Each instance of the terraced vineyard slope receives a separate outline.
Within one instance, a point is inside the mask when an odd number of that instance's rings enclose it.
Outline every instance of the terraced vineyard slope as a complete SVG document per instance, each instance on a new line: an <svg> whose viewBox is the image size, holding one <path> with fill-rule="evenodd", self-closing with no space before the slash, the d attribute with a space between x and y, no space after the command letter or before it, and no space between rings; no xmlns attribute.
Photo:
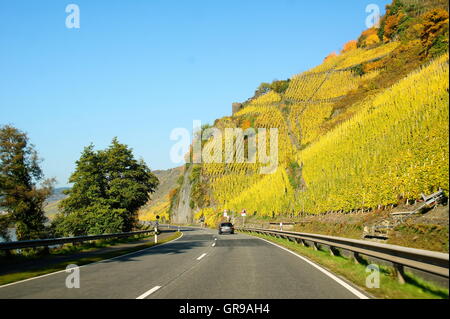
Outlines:
<svg viewBox="0 0 450 319"><path fill-rule="evenodd" d="M251 217L264 218L333 212L343 213L358 210L368 211L419 199L422 193L432 193L442 188L448 197L449 150L448 109L448 82L449 70L447 46L448 42L448 7L441 1L396 1L388 7L379 29L370 29L363 32L358 40L346 45L342 53L328 56L321 65L296 75L286 81L279 81L263 86L231 116L215 120L214 127L223 130L227 128L255 128L259 142L259 128L278 128L278 168L271 174L260 174L261 163L248 161L241 163L214 163L192 164L189 182L191 187L190 206L197 220L204 218L207 224L213 225L222 219L223 211L239 212L245 209ZM239 142L238 148L247 151L249 138ZM204 147L216 141L211 139L203 142Z"/></svg>

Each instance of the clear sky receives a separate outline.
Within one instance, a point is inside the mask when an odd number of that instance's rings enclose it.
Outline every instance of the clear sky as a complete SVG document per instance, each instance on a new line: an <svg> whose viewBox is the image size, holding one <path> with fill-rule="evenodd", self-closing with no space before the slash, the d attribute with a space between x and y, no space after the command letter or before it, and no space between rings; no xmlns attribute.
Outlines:
<svg viewBox="0 0 450 319"><path fill-rule="evenodd" d="M152 169L164 169L177 166L170 161L169 152L174 142L169 139L170 132L177 127L191 128L193 119L212 124L215 119L231 114L231 103L248 99L260 83L290 77L320 63L328 53L339 50L345 42L357 38L365 28L366 5L378 4L383 12L388 0L194 0L74 0L70 1L50 0L0 0L0 124L11 124L28 133L29 137L44 160L42 164L46 177L57 177L58 186L65 186L82 149L92 142L98 148L105 148L114 136L134 149L135 155L143 158ZM72 2L80 7L80 29L67 29L65 23L67 14L64 9Z"/></svg>

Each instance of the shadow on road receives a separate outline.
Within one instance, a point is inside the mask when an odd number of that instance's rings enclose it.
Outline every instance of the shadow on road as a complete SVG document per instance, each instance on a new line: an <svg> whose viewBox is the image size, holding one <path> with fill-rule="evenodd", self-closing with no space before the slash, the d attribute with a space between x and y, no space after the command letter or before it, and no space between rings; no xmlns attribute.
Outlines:
<svg viewBox="0 0 450 319"><path fill-rule="evenodd" d="M211 234L191 234L187 237L183 237L176 241L170 243L166 245L156 246L140 251L135 252L129 255L120 256L112 260L106 260L102 263L117 262L123 262L136 261L136 259L144 256L161 255L180 254L184 253L189 250L198 247L205 247L209 246L213 239Z"/></svg>

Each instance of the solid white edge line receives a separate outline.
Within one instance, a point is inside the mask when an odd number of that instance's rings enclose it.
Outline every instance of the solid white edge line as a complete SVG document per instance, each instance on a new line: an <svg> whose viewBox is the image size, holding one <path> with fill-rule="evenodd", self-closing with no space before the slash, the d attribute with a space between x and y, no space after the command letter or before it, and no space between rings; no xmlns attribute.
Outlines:
<svg viewBox="0 0 450 319"><path fill-rule="evenodd" d="M197 260L201 260L202 258L206 256L206 253L203 253L202 255L197 258Z"/></svg>
<svg viewBox="0 0 450 319"><path fill-rule="evenodd" d="M173 240L146 248L133 252L103 260L91 263L90 263L77 267L80 268L100 263L116 259L135 254L154 248L159 247L173 242L183 237L184 233L181 233L181 236ZM40 279L48 276L53 275L64 272L66 272L66 269L62 270L61 270L46 274L30 278L15 282L6 284L0 286L0 289L6 287L37 279Z"/></svg>
<svg viewBox="0 0 450 319"><path fill-rule="evenodd" d="M334 280L348 290L361 299L370 299L370 298L353 287L338 277L327 270L321 267L315 263L304 257L288 249L270 241L259 237L256 237L288 252L292 254L306 262L322 272L323 273Z"/></svg>
<svg viewBox="0 0 450 319"><path fill-rule="evenodd" d="M162 287L160 286L156 286L154 287L148 291L136 298L137 299L144 299Z"/></svg>

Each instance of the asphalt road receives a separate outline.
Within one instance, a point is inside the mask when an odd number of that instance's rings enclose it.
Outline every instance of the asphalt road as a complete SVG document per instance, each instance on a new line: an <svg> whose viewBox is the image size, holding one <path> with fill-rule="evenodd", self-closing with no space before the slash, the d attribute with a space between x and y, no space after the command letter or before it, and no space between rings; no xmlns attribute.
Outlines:
<svg viewBox="0 0 450 319"><path fill-rule="evenodd" d="M242 234L228 235L219 235L212 230L192 229L183 229L183 237L169 243L101 262L80 267L80 288L66 288L66 279L70 274L64 271L0 287L0 298L48 298L52 299L67 298L119 298L134 299L138 298L199 299L217 298L222 299L305 299L328 298L347 299L364 297L362 294L341 280L290 252L260 239Z"/></svg>

